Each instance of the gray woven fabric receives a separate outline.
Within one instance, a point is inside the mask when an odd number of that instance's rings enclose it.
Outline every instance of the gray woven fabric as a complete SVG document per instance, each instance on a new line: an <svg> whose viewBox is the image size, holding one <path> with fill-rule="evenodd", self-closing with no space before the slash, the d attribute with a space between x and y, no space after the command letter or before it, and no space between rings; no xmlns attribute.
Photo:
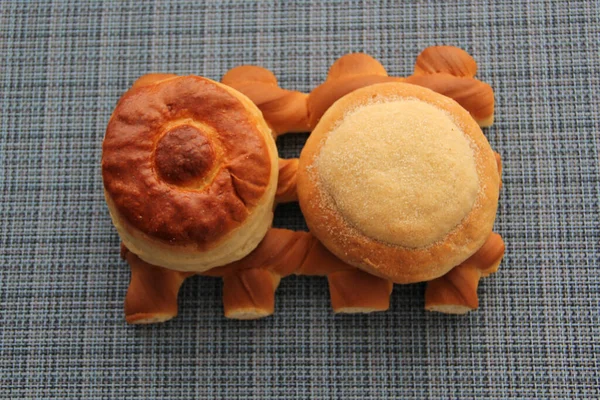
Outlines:
<svg viewBox="0 0 600 400"><path fill-rule="evenodd" d="M600 398L600 180L599 176L600 10L598 2L510 1L405 4L388 1L212 2L188 1L164 2L78 2L74 1L0 2L0 397L8 399L290 398L349 399L406 398ZM333 316L325 279L292 277L281 282L274 317L244 323L222 317L221 282L208 278L192 278L182 287L179 317L163 325L139 327L125 325L122 304L129 278L128 266L118 257L118 239L103 199L99 165L102 136L115 101L139 75L153 70L218 78L232 66L253 62L274 70L285 88L307 91L322 81L329 65L345 52L364 51L380 59L392 75L409 75L418 52L433 44L453 44L468 50L480 64L479 78L493 85L496 93L496 124L484 132L504 160L504 184L496 227L508 246L500 272L480 284L480 310L459 318L423 312L423 285L395 286L390 312L370 315ZM296 204L279 208L275 225L296 229L306 227ZM282 156L297 155L307 135L282 138L279 143Z"/></svg>

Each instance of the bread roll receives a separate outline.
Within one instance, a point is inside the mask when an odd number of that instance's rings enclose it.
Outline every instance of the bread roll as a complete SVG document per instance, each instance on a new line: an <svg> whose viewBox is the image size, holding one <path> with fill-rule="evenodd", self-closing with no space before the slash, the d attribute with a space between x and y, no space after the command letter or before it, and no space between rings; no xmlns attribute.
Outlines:
<svg viewBox="0 0 600 400"><path fill-rule="evenodd" d="M410 283L430 280L443 275L475 253L485 242L492 230L497 207L500 179L495 155L474 119L455 101L425 88L405 83L383 83L356 90L336 101L323 116L306 143L300 158L297 180L299 202L311 232L334 254L344 262L396 283Z"/></svg>
<svg viewBox="0 0 600 400"><path fill-rule="evenodd" d="M258 108L246 97L232 88L202 77L153 74L141 78L120 100L109 122L103 144L102 171L106 199L113 222L125 246L142 260L153 265L180 271L200 272L238 260L250 253L261 241L272 223L274 201L278 177L277 151L271 130L264 120Z"/></svg>

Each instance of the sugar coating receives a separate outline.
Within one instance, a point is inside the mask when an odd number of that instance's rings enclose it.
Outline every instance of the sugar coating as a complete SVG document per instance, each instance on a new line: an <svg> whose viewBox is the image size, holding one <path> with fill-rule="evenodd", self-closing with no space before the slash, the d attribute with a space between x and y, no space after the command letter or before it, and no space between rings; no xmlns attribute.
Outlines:
<svg viewBox="0 0 600 400"><path fill-rule="evenodd" d="M423 101L410 99L368 104L353 110L330 132L323 144L315 163L321 182L339 212L349 224L368 237L388 243L411 248L424 247L444 238L470 212L477 198L479 187L477 168L470 143L461 130L446 112Z"/></svg>

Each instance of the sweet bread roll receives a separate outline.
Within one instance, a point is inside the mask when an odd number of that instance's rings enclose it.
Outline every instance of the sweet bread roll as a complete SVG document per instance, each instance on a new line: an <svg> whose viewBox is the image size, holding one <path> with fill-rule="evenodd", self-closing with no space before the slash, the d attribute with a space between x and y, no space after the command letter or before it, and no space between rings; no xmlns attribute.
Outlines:
<svg viewBox="0 0 600 400"><path fill-rule="evenodd" d="M410 283L430 280L443 275L475 253L491 234L497 207L500 179L495 155L474 119L455 101L425 88L405 83L383 83L356 90L337 101L323 116L309 138L300 156L297 180L299 202L311 232L333 253L344 262L396 283Z"/></svg>
<svg viewBox="0 0 600 400"><path fill-rule="evenodd" d="M271 130L257 107L246 97L232 88L202 77L153 74L142 78L121 98L109 122L103 144L102 167L105 195L113 222L125 246L146 263L175 270L200 272L238 260L250 253L261 241L272 223L274 201L278 177L277 151Z"/></svg>

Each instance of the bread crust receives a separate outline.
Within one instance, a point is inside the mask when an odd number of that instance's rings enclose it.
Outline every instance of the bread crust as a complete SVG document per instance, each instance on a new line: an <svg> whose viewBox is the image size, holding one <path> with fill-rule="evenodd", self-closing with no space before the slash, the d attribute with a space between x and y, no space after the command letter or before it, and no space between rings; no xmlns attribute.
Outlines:
<svg viewBox="0 0 600 400"><path fill-rule="evenodd" d="M417 58L414 74L405 78L401 77L388 76L384 67L375 59L368 55L361 53L355 53L347 54L338 59L331 67L328 73L326 81L311 92L307 100L308 120L310 126L315 127L323 115L335 101L354 90L374 84L392 82L401 82L413 84L428 88L455 100L470 113L481 127L486 127L493 124L494 114L494 94L492 89L489 85L474 78L477 67L475 60L463 50L452 46L435 46L426 48Z"/></svg>
<svg viewBox="0 0 600 400"><path fill-rule="evenodd" d="M443 275L475 253L483 244L491 232L496 213L499 190L499 175L494 153L474 119L455 101L425 88L405 83L382 83L359 89L340 99L325 113L309 138L301 154L297 179L299 202L310 231L334 254L345 262L378 276L391 280L396 283L411 283L430 280ZM472 144L480 187L473 207L460 223L444 238L426 247L409 248L382 242L365 236L355 227L350 225L333 205L331 198L320 181L316 160L327 136L349 111L374 101L379 102L403 99L419 99L448 112Z"/></svg>

